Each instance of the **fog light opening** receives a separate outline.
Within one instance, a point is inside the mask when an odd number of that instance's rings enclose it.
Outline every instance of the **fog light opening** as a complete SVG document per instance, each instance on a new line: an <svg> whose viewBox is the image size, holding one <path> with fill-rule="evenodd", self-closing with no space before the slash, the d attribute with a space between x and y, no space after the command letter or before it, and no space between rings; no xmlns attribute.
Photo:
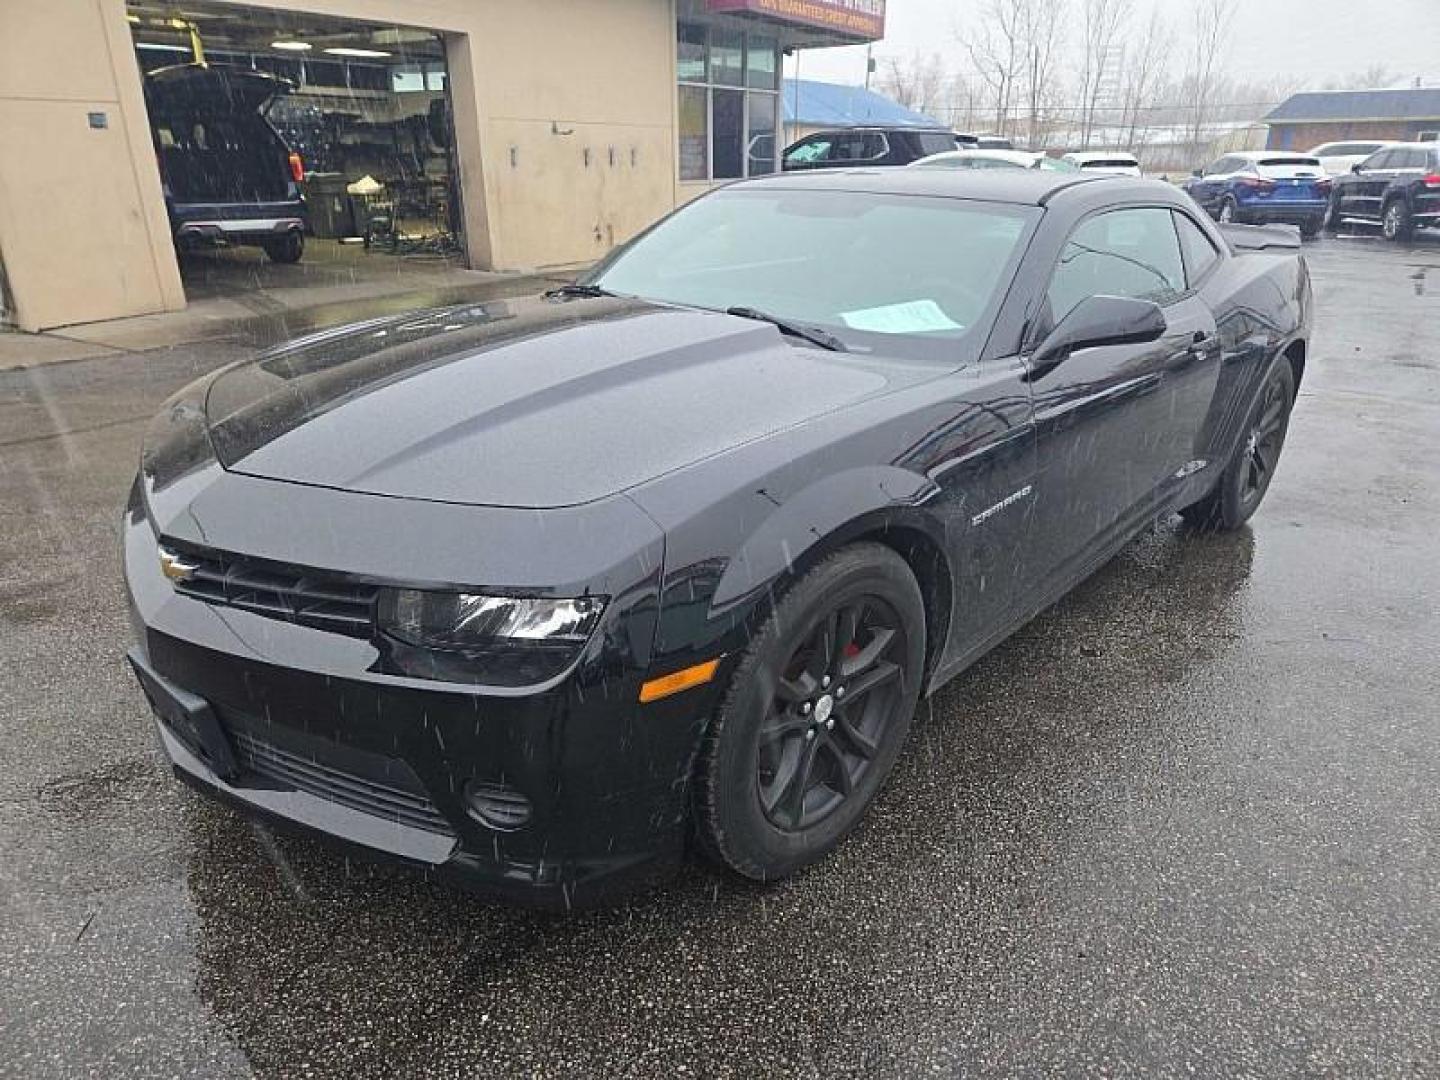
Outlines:
<svg viewBox="0 0 1440 1080"><path fill-rule="evenodd" d="M465 785L464 795L467 811L470 816L486 827L501 832L513 832L529 824L533 816L533 806L525 795L514 788L502 783L472 780Z"/></svg>

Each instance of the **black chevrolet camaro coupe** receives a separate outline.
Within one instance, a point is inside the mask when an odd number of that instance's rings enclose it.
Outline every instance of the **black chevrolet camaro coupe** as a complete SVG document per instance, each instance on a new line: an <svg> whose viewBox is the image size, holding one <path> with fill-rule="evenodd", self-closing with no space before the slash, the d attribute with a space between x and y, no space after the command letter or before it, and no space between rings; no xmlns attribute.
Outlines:
<svg viewBox="0 0 1440 1080"><path fill-rule="evenodd" d="M776 880L820 858L856 825L900 754L916 704L1105 562L1146 524L1177 509L1200 528L1239 528L1267 492L1306 359L1312 297L1293 231L1215 227L1183 194L1160 182L1040 172L892 170L795 174L733 185L687 205L605 260L583 282L540 297L413 313L323 332L211 374L170 399L150 429L124 524L124 562L138 643L130 655L177 775L257 817L300 827L499 895L568 905L695 847L746 877Z"/></svg>

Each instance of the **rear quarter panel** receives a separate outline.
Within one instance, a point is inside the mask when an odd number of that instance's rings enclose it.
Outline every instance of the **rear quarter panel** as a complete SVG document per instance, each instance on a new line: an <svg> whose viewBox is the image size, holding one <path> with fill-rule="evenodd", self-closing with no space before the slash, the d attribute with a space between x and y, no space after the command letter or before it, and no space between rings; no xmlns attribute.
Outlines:
<svg viewBox="0 0 1440 1080"><path fill-rule="evenodd" d="M1210 461L1227 460L1259 386L1272 361L1295 346L1303 359L1313 320L1313 304L1308 269L1301 253L1261 251L1227 255L1199 292L1215 314L1221 349L1221 369L1205 428L1204 445L1210 446Z"/></svg>

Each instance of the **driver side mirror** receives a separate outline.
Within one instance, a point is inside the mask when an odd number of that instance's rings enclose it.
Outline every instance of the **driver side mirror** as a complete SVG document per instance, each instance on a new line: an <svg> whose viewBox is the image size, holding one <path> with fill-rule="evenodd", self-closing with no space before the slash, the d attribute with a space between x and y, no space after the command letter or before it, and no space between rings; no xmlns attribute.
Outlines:
<svg viewBox="0 0 1440 1080"><path fill-rule="evenodd" d="M1169 327L1163 311L1154 301L1094 294L1083 300L1065 316L1043 340L1031 355L1029 377L1033 380L1051 371L1078 349L1109 345L1142 344L1158 340Z"/></svg>
<svg viewBox="0 0 1440 1080"><path fill-rule="evenodd" d="M1199 168L1194 168L1191 172L1190 176L1197 178L1201 178L1204 174L1203 169Z"/></svg>
<svg viewBox="0 0 1440 1080"><path fill-rule="evenodd" d="M1357 162L1352 165L1350 171L1353 174L1361 174L1364 170L1364 166L1363 162Z"/></svg>

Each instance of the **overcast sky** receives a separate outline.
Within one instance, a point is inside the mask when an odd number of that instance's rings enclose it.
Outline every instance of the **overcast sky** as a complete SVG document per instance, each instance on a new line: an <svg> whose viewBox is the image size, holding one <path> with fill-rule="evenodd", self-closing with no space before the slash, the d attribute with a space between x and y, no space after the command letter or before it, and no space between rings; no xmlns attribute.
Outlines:
<svg viewBox="0 0 1440 1080"><path fill-rule="evenodd" d="M1280 75L1314 83L1360 71L1381 62L1403 79L1421 76L1440 83L1440 0L1242 0L1224 66L1239 79L1257 79ZM955 35L963 30L965 16L978 6L977 0L888 0L887 39L876 47L876 55L938 52L953 58L952 68L964 60L964 50ZM801 58L801 77L844 83L863 83L865 70L864 47L807 51ZM1141 23L1151 3L1167 13L1178 30L1189 22L1194 0L1135 0ZM1081 0L1069 0L1073 12Z"/></svg>

